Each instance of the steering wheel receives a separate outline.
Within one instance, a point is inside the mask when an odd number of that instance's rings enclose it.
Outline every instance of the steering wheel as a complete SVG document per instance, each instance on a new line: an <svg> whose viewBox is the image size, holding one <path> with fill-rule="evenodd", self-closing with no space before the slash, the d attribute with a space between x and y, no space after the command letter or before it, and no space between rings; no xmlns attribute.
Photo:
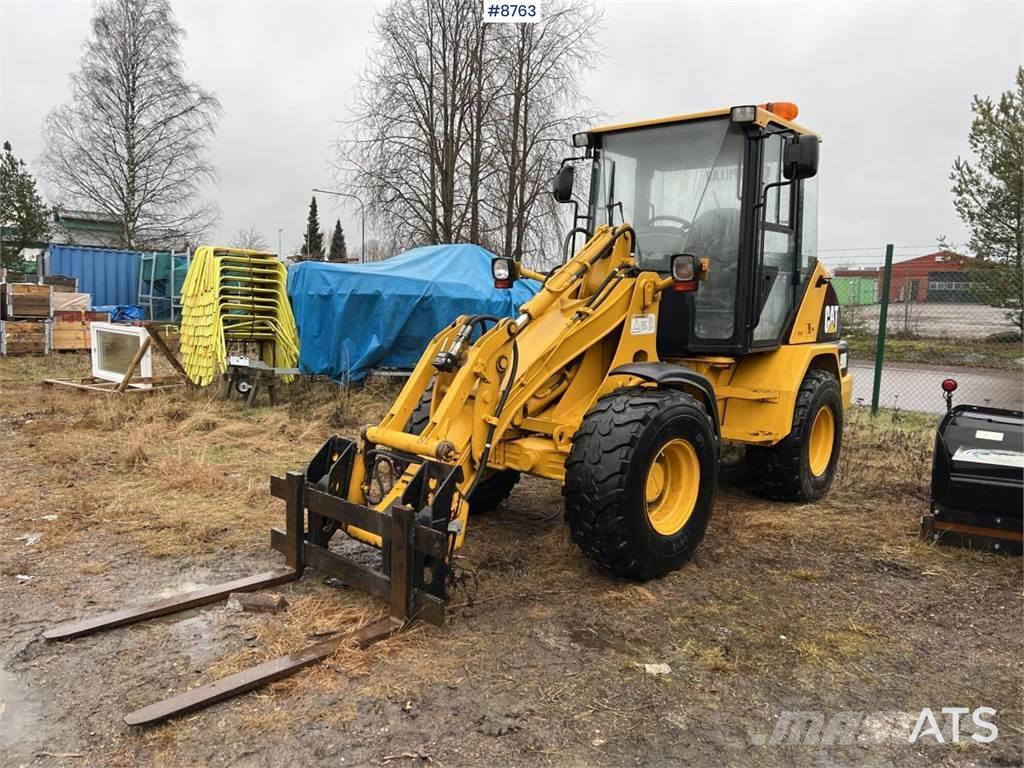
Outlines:
<svg viewBox="0 0 1024 768"><path fill-rule="evenodd" d="M654 215L647 223L647 226L654 228L654 222L661 220L668 221L679 225L679 227L685 230L690 228L692 222L683 218L665 214Z"/></svg>

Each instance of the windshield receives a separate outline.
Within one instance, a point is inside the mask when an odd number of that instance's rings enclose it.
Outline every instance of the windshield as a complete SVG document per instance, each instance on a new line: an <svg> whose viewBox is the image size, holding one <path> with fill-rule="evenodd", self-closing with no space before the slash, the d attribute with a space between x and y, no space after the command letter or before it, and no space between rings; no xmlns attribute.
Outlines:
<svg viewBox="0 0 1024 768"><path fill-rule="evenodd" d="M744 131L724 117L604 134L595 156L592 186L591 215L596 225L630 222L637 234L638 264L643 268L668 273L670 255L686 252L709 259L708 280L701 286L695 298L697 335L706 339L725 339L733 335L740 224Z"/></svg>

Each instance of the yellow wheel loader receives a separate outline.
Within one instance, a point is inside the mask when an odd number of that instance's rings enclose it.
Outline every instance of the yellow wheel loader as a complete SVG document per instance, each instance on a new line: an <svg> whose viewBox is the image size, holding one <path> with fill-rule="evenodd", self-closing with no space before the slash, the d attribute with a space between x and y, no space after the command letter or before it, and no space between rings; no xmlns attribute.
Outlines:
<svg viewBox="0 0 1024 768"><path fill-rule="evenodd" d="M794 123L796 105L776 102L591 129L572 138L580 154L564 161L554 181L554 198L573 207L573 228L565 240L563 264L545 275L507 258L493 259L493 279L500 289L525 276L543 284L515 318L460 316L434 338L385 417L356 441L332 436L304 470L271 479L271 493L286 500L286 527L271 531L271 545L283 553L288 567L143 606L53 628L45 638L69 638L224 599L227 594L297 579L310 566L390 602L390 616L355 633L353 642L364 647L392 634L414 618L443 622L449 562L471 528L471 514L497 505L511 493L523 472L561 483L571 536L600 566L618 577L650 580L680 567L700 544L712 513L722 440L744 443L749 477L758 491L773 499L812 501L827 491L835 472L852 385L835 293L816 254L818 136ZM151 723L269 682L330 655L353 638L331 639L128 714L129 724ZM368 558L331 540L338 530L382 553ZM574 192L575 168L590 166L585 203Z"/></svg>
<svg viewBox="0 0 1024 768"><path fill-rule="evenodd" d="M565 160L553 184L557 201L575 204L574 227L564 250L582 235L584 245L550 274L537 274L515 261L497 258L492 266L496 286L508 287L521 276L542 281L542 288L515 319L461 316L434 338L386 417L356 445L334 439L316 474L328 471L332 458L345 464L330 492L353 504L381 513L397 505L413 506L419 523L446 536L446 557L463 543L472 512L494 506L509 494L523 472L561 482L571 536L589 556L617 576L648 580L680 567L702 539L713 508L721 440L744 442L750 478L760 492L771 498L810 501L826 492L834 475L852 383L840 334L839 304L816 252L818 136L792 122L796 105L779 102L593 129L572 137L582 156ZM573 184L577 162L591 166L586 208L575 202ZM425 559L434 577L424 588L443 598L444 559ZM380 535L352 523L343 530L360 541L381 547Z"/></svg>

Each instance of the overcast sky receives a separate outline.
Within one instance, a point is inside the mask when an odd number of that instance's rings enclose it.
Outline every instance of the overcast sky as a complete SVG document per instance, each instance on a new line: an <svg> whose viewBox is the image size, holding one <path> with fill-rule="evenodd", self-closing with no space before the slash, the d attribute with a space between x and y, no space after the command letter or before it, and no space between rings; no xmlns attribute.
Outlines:
<svg viewBox="0 0 1024 768"><path fill-rule="evenodd" d="M1010 89L1017 66L1024 62L1024 2L682 2L605 2L604 56L586 77L585 91L595 106L616 122L777 99L799 103L799 122L822 134L820 246L829 263L855 263L893 241L903 256L928 252L940 233L959 243L967 237L950 202L948 172L954 157L967 152L971 96L976 93L995 95ZM238 229L255 225L275 248L281 227L286 254L299 244L312 186L331 186L330 148L348 114L352 89L372 44L372 19L381 2L299 2L171 0L187 36L184 49L189 77L218 95L225 111L210 155L221 176L213 195L223 215L215 239L225 244ZM0 0L0 133L36 171L45 114L68 97L68 74L76 68L91 13L90 2L43 0ZM340 216L351 248L360 242L357 210L319 195L324 229Z"/></svg>

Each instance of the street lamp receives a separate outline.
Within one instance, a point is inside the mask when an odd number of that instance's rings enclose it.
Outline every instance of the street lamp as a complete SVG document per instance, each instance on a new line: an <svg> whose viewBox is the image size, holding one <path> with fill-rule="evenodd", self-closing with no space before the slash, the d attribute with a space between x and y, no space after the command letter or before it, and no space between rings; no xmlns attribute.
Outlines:
<svg viewBox="0 0 1024 768"><path fill-rule="evenodd" d="M282 234L283 228L278 228L278 233L279 245L278 254L279 260L283 261L282 240Z"/></svg>
<svg viewBox="0 0 1024 768"><path fill-rule="evenodd" d="M361 219L361 233L362 241L360 262L365 264L365 207L361 199L354 194L342 192L313 188L313 192L351 198L357 201L360 205Z"/></svg>

